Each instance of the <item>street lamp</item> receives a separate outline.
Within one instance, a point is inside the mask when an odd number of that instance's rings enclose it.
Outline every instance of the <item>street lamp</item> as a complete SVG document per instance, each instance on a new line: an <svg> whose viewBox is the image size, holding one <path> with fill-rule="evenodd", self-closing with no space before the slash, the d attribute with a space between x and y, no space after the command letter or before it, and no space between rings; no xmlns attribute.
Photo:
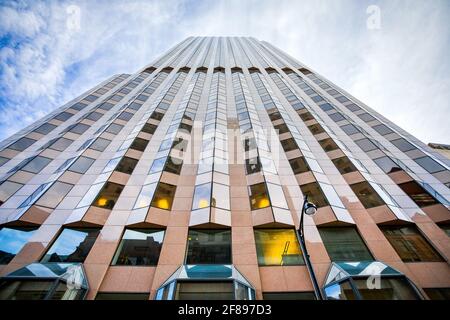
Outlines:
<svg viewBox="0 0 450 320"><path fill-rule="evenodd" d="M307 196L305 195L301 213L299 229L297 231L300 242L302 253L313 285L315 295L317 300L323 300L322 291L321 291L315 274L310 260L310 257L307 251L305 242L304 237L304 230L303 221L305 213L311 216L315 214L317 210L317 206L312 203L308 202Z"/></svg>

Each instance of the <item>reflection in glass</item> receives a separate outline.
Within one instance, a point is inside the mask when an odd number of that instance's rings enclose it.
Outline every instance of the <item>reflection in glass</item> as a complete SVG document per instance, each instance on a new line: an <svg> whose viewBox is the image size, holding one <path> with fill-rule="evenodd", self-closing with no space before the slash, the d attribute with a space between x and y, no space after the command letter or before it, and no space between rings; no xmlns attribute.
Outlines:
<svg viewBox="0 0 450 320"><path fill-rule="evenodd" d="M204 183L206 184L197 185L195 188L192 207L192 210L198 209L205 208L210 206L211 190L211 183Z"/></svg>
<svg viewBox="0 0 450 320"><path fill-rule="evenodd" d="M95 206L102 208L109 209L113 209L114 206L124 187L123 185L115 184L117 183L107 182L103 187L94 201L92 205Z"/></svg>
<svg viewBox="0 0 450 320"><path fill-rule="evenodd" d="M0 230L0 265L8 264L23 247L34 233L36 229L32 228L11 228L5 227Z"/></svg>
<svg viewBox="0 0 450 320"><path fill-rule="evenodd" d="M171 210L172 205L176 189L176 186L160 182L158 185L153 198L152 201L151 206L154 207L167 210Z"/></svg>
<svg viewBox="0 0 450 320"><path fill-rule="evenodd" d="M296 233L293 229L259 229L258 230L254 230L256 246L258 258L258 264L262 266L267 265L299 265L304 263Z"/></svg>
<svg viewBox="0 0 450 320"><path fill-rule="evenodd" d="M186 260L186 264L231 264L231 230L189 230L188 239L188 246Z"/></svg>
<svg viewBox="0 0 450 320"><path fill-rule="evenodd" d="M270 206L270 202L267 191L265 183L261 183L249 186L249 193L251 208L253 210L269 207Z"/></svg>

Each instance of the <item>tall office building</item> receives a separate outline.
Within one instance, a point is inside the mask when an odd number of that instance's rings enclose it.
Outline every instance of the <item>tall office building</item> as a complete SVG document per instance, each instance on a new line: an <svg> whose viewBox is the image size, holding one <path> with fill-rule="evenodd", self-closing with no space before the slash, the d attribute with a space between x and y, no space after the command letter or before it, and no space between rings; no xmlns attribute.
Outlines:
<svg viewBox="0 0 450 320"><path fill-rule="evenodd" d="M306 247L323 296L328 299L449 299L450 285L450 211L450 160L417 139L314 71L267 42L245 37L190 37L138 72L114 76L4 141L0 145L0 299L313 299L315 291L297 233L304 196L318 207L316 214L304 218Z"/></svg>

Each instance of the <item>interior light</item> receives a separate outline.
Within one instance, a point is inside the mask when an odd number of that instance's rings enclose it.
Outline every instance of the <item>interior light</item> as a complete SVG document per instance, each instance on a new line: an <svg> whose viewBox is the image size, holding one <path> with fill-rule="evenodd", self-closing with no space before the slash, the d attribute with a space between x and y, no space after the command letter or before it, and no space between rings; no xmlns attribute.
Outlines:
<svg viewBox="0 0 450 320"><path fill-rule="evenodd" d="M108 199L104 198L99 198L98 201L98 205L101 206L106 206L108 201Z"/></svg>
<svg viewBox="0 0 450 320"><path fill-rule="evenodd" d="M262 198L261 198L258 203L258 208L264 208L269 206L270 204L269 199L266 197Z"/></svg>
<svg viewBox="0 0 450 320"><path fill-rule="evenodd" d="M158 208L165 209L169 209L169 202L167 198L160 198L159 200L158 198L156 205Z"/></svg>
<svg viewBox="0 0 450 320"><path fill-rule="evenodd" d="M206 199L200 199L198 206L200 208L204 208L209 206L209 201Z"/></svg>

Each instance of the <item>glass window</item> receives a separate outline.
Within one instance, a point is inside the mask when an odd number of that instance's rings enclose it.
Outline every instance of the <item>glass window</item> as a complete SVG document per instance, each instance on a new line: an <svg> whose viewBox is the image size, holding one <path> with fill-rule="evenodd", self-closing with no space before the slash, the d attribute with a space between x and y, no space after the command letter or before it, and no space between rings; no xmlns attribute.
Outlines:
<svg viewBox="0 0 450 320"><path fill-rule="evenodd" d="M341 174L344 174L352 172L357 171L356 167L353 164L349 159L349 158L344 156L344 157L339 158L335 159L332 159L332 161Z"/></svg>
<svg viewBox="0 0 450 320"><path fill-rule="evenodd" d="M101 152L105 150L110 143L112 141L102 138L97 138L90 146L89 148L95 150L99 151Z"/></svg>
<svg viewBox="0 0 450 320"><path fill-rule="evenodd" d="M415 159L413 160L417 163L427 171L430 173L434 173L442 171L446 170L445 169L444 167L431 158L427 156L425 157L423 157Z"/></svg>
<svg viewBox="0 0 450 320"><path fill-rule="evenodd" d="M133 149L140 151L144 151L147 146L147 145L149 141L141 138L135 138L135 139L131 145L130 148Z"/></svg>
<svg viewBox="0 0 450 320"><path fill-rule="evenodd" d="M123 157L115 169L115 171L117 171L128 174L132 174L132 173L138 162L138 160L131 158L127 157Z"/></svg>
<svg viewBox="0 0 450 320"><path fill-rule="evenodd" d="M49 149L52 149L58 151L64 151L73 141L73 140L61 137L62 138L59 138L49 146Z"/></svg>
<svg viewBox="0 0 450 320"><path fill-rule="evenodd" d="M30 280L26 281L5 281L0 284L0 300L43 300L54 285L54 281L35 281Z"/></svg>
<svg viewBox="0 0 450 320"><path fill-rule="evenodd" d="M94 162L96 160L94 159L82 156L81 156L69 167L68 171L70 171L82 174L86 172Z"/></svg>
<svg viewBox="0 0 450 320"><path fill-rule="evenodd" d="M415 148L413 145L403 138L402 138L395 140L391 141L398 149L404 152L406 152L415 149Z"/></svg>
<svg viewBox="0 0 450 320"><path fill-rule="evenodd" d="M84 117L89 120L96 121L100 119L100 118L104 115L98 112L92 111L94 112L91 112Z"/></svg>
<svg viewBox="0 0 450 320"><path fill-rule="evenodd" d="M99 109L105 110L109 110L113 108L114 106L115 105L109 102L105 102L101 104L98 108Z"/></svg>
<svg viewBox="0 0 450 320"><path fill-rule="evenodd" d="M82 135L86 130L88 130L90 126L87 125L82 123L79 123L69 127L68 133L69 132Z"/></svg>
<svg viewBox="0 0 450 320"><path fill-rule="evenodd" d="M232 264L231 253L231 230L215 230L189 230L188 239L188 246L186 260L186 264Z"/></svg>
<svg viewBox="0 0 450 320"><path fill-rule="evenodd" d="M450 288L424 288L423 290L425 291L428 296L430 300L450 300Z"/></svg>
<svg viewBox="0 0 450 320"><path fill-rule="evenodd" d="M373 188L367 181L363 181L363 182L358 183L350 185L350 186L354 192L365 208L370 208L380 206L385 204L381 197L377 194Z"/></svg>
<svg viewBox="0 0 450 320"><path fill-rule="evenodd" d="M304 121L306 122L307 121L315 119L310 112L307 112L299 114L300 118Z"/></svg>
<svg viewBox="0 0 450 320"><path fill-rule="evenodd" d="M366 122L372 121L377 119L374 118L376 117L374 117L368 113L364 113L359 115L360 119L361 119Z"/></svg>
<svg viewBox="0 0 450 320"><path fill-rule="evenodd" d="M271 201L271 205L275 207L284 208L288 209L288 207L284 194L282 187L279 185L271 183L267 183L266 185L270 196Z"/></svg>
<svg viewBox="0 0 450 320"><path fill-rule="evenodd" d="M0 166L4 165L4 164L10 160L10 159L3 157L0 156Z"/></svg>
<svg viewBox="0 0 450 320"><path fill-rule="evenodd" d="M45 123L43 124L34 130L34 132L35 132L45 135L49 133L56 128L56 125L54 125L49 123Z"/></svg>
<svg viewBox="0 0 450 320"><path fill-rule="evenodd" d="M96 296L95 300L149 300L150 293L131 293L127 292L121 293L116 292L112 293L107 293L99 292Z"/></svg>
<svg viewBox="0 0 450 320"><path fill-rule="evenodd" d="M398 171L402 170L392 159L386 156L376 159L372 160L386 173L389 173Z"/></svg>
<svg viewBox="0 0 450 320"><path fill-rule="evenodd" d="M212 195L211 204L213 207L222 208L220 209L230 210L230 201L229 186L221 184L215 183L213 183L213 191Z"/></svg>
<svg viewBox="0 0 450 320"><path fill-rule="evenodd" d="M319 208L320 207L328 206L330 204L329 203L325 196L320 188L319 184L316 182L311 182L313 183L305 184L300 186L302 193L306 196L308 196L308 201L314 204Z"/></svg>
<svg viewBox="0 0 450 320"><path fill-rule="evenodd" d="M297 157L299 158L290 159L289 162L294 174L298 174L310 171L310 169L304 157Z"/></svg>
<svg viewBox="0 0 450 320"><path fill-rule="evenodd" d="M118 117L118 119L124 120L125 121L129 121L133 116L133 114L128 112L124 112L126 111L122 112Z"/></svg>
<svg viewBox="0 0 450 320"><path fill-rule="evenodd" d="M275 126L274 125L275 130L278 130L278 134L282 134L287 132L291 132L290 131L286 124L283 123Z"/></svg>
<svg viewBox="0 0 450 320"><path fill-rule="evenodd" d="M314 292L263 292L263 300L316 300Z"/></svg>
<svg viewBox="0 0 450 320"><path fill-rule="evenodd" d="M334 107L329 104L330 103L325 103L321 105L320 104L320 108L324 111L326 112L327 111L335 109L333 108Z"/></svg>
<svg viewBox="0 0 450 320"><path fill-rule="evenodd" d="M198 185L195 188L193 199L192 210L198 209L205 208L210 206L211 192L211 182L210 184L209 182L204 184Z"/></svg>
<svg viewBox="0 0 450 320"><path fill-rule="evenodd" d="M245 162L246 174L251 174L262 171L261 170L261 165L260 161L258 157L256 157L249 159L245 159Z"/></svg>
<svg viewBox="0 0 450 320"><path fill-rule="evenodd" d="M251 209L254 210L268 207L270 206L270 202L267 190L265 183L261 183L249 186L249 194Z"/></svg>
<svg viewBox="0 0 450 320"><path fill-rule="evenodd" d="M35 204L37 205L49 208L56 208L65 196L69 193L73 186L72 184L69 184L58 181L56 181L39 199Z"/></svg>
<svg viewBox="0 0 450 320"><path fill-rule="evenodd" d="M383 135L383 136L394 132L394 131L390 129L390 128L383 124L382 124L371 127L381 135Z"/></svg>
<svg viewBox="0 0 450 320"><path fill-rule="evenodd" d="M6 180L0 186L0 206L5 202L23 186L23 184L18 183Z"/></svg>
<svg viewBox="0 0 450 320"><path fill-rule="evenodd" d="M285 152L286 152L297 149L297 145L294 139L293 138L289 138L281 141L281 144Z"/></svg>
<svg viewBox="0 0 450 320"><path fill-rule="evenodd" d="M308 127L310 131L311 131L313 135L319 134L325 132L325 131L321 125L317 123L309 126Z"/></svg>
<svg viewBox="0 0 450 320"><path fill-rule="evenodd" d="M216 282L207 282L203 281L199 282L187 281L178 281L175 293L175 300L234 300L234 286L232 281L224 282L214 281Z"/></svg>
<svg viewBox="0 0 450 320"><path fill-rule="evenodd" d="M411 182L404 183L397 185L420 207L424 207L432 205L439 204L439 202L434 199L430 194L415 181L409 181Z"/></svg>
<svg viewBox="0 0 450 320"><path fill-rule="evenodd" d="M361 132L355 127L355 126L351 124L346 124L348 125L341 126L341 129L348 135L350 135Z"/></svg>
<svg viewBox="0 0 450 320"><path fill-rule="evenodd" d="M54 119L61 121L65 121L67 120L73 116L73 114L67 112L63 112L59 114L54 117Z"/></svg>
<svg viewBox="0 0 450 320"><path fill-rule="evenodd" d="M0 230L0 265L8 264L23 247L34 233L36 229L32 228L11 228L5 227Z"/></svg>
<svg viewBox="0 0 450 320"><path fill-rule="evenodd" d="M166 157L162 157L154 160L151 167L149 171L151 173L159 172L162 171L166 162Z"/></svg>
<svg viewBox="0 0 450 320"><path fill-rule="evenodd" d="M405 262L438 262L443 260L437 252L420 233L415 226L387 226L385 227L381 227L381 229L388 240L400 257Z"/></svg>
<svg viewBox="0 0 450 320"><path fill-rule="evenodd" d="M358 290L363 300L417 300L418 298L417 294L411 286L409 282L403 277L399 277L391 278L381 277L379 284L380 288L373 289L371 285L369 288L368 284L373 282L367 279L353 279L354 283Z"/></svg>
<svg viewBox="0 0 450 320"><path fill-rule="evenodd" d="M176 186L160 182L157 187L153 198L151 204L152 207L154 207L167 210L171 210L172 205L176 189Z"/></svg>
<svg viewBox="0 0 450 320"><path fill-rule="evenodd" d="M157 127L156 125L148 123L146 123L143 127L141 131L147 133L152 134L156 131Z"/></svg>
<svg viewBox="0 0 450 320"><path fill-rule="evenodd" d="M318 229L328 254L332 261L362 261L373 260L373 257L364 243L357 230L353 227L323 227Z"/></svg>
<svg viewBox="0 0 450 320"><path fill-rule="evenodd" d="M319 142L320 146L321 145L325 152L327 152L339 149L338 145L334 142L334 140L330 138L325 138L327 139L321 140Z"/></svg>
<svg viewBox="0 0 450 320"><path fill-rule="evenodd" d="M179 175L181 171L183 162L182 159L175 158L171 156L170 155L167 159L167 161L165 164L164 171Z"/></svg>
<svg viewBox="0 0 450 320"><path fill-rule="evenodd" d="M333 113L335 114L330 114L329 116L333 121L337 122L341 121L345 119L343 115L340 113Z"/></svg>
<svg viewBox="0 0 450 320"><path fill-rule="evenodd" d="M116 134L117 134L122 130L124 126L116 123L111 123L105 131L109 133Z"/></svg>
<svg viewBox="0 0 450 320"><path fill-rule="evenodd" d="M52 262L67 263L84 262L84 261L96 240L99 233L98 229L84 228L86 229L79 228L73 229L65 228L61 233L41 260L42 263Z"/></svg>
<svg viewBox="0 0 450 320"><path fill-rule="evenodd" d="M142 265L157 265L164 237L164 230L136 229L134 230L130 229L126 229L112 262L113 265L131 265L135 266Z"/></svg>
<svg viewBox="0 0 450 320"><path fill-rule="evenodd" d="M22 168L22 170L34 173L38 173L51 162L51 159L49 158L44 157L40 156L37 156Z"/></svg>
<svg viewBox="0 0 450 320"><path fill-rule="evenodd" d="M362 138L364 139L356 140L355 142L362 150L366 152L374 150L378 148L374 143L367 138Z"/></svg>
<svg viewBox="0 0 450 320"><path fill-rule="evenodd" d="M21 138L12 144L7 147L10 149L16 150L18 151L22 151L26 149L30 146L36 142L36 140L24 137L22 138Z"/></svg>
<svg viewBox="0 0 450 320"><path fill-rule="evenodd" d="M297 236L295 230L291 229L258 229L254 231L259 266L276 266L297 265L304 264L304 262Z"/></svg>
<svg viewBox="0 0 450 320"><path fill-rule="evenodd" d="M102 208L109 209L113 209L114 206L122 191L124 187L123 185L118 184L110 182L106 182L106 183L101 190L94 201L92 205L95 206Z"/></svg>

